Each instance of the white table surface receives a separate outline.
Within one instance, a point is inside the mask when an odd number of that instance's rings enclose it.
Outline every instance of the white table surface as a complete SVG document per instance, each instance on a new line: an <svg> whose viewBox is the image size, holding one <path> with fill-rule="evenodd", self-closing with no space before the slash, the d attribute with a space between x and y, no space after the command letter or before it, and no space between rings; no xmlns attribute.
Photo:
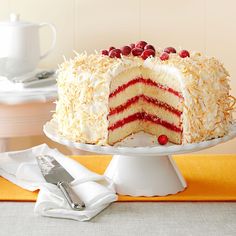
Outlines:
<svg viewBox="0 0 236 236"><path fill-rule="evenodd" d="M51 236L91 236L95 235L108 236L116 235L123 236L127 235L144 236L152 235L171 236L175 235L186 236L212 236L232 236L236 235L236 203L193 203L189 202L185 203L162 203L158 202L152 203L114 203L89 222L79 222L71 220L67 220L35 216L33 212L34 203L0 202L0 236L33 236L37 235L44 236L44 235Z"/></svg>

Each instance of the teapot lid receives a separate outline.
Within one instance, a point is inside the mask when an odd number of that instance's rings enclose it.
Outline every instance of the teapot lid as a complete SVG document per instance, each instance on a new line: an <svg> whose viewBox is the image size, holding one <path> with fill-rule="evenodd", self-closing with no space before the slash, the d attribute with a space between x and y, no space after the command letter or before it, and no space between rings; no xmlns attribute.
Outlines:
<svg viewBox="0 0 236 236"><path fill-rule="evenodd" d="M0 22L0 25L9 26L31 26L36 24L28 22L22 21L20 20L20 16L19 14L11 13L9 18L11 19L8 21Z"/></svg>

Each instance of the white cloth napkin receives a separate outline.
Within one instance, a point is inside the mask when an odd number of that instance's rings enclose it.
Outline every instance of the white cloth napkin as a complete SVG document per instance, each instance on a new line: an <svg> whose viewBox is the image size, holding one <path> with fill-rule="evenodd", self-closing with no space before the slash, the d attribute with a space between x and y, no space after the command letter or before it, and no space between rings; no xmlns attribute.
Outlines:
<svg viewBox="0 0 236 236"><path fill-rule="evenodd" d="M92 172L77 162L65 156L55 149L51 149L45 144L43 144L26 150L4 153L0 153L0 175L19 186L30 191L34 191L40 189L34 210L36 214L50 217L74 219L80 221L86 221L95 216L111 203L117 200L113 184L110 180L101 175ZM71 184L73 189L84 202L86 206L85 210L79 211L72 210L59 189L53 184L46 183L42 175L36 160L34 157L41 154L45 154L52 155L71 175L74 179Z"/></svg>

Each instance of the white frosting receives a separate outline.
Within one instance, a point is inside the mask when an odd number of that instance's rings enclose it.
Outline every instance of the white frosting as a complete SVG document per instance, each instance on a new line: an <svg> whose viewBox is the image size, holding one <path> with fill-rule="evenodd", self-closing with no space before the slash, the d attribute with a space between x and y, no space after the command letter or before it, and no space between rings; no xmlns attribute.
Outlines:
<svg viewBox="0 0 236 236"><path fill-rule="evenodd" d="M191 54L190 58L181 58L176 54L170 54L170 58L166 61L162 61L158 58L149 58L144 61L138 57L124 57L120 59L112 59L108 57L94 54L90 55L84 54L79 54L75 59L64 63L59 70L58 85L59 100L58 100L54 117L57 121L59 126L59 131L66 137L75 141L90 143L94 143L103 145L107 144L108 130L108 123L107 116L109 112L108 104L110 89L110 83L112 79L125 70L135 67L142 66L145 68L149 68L159 73L170 74L176 81L167 81L167 87L175 83L179 85L182 94L184 98L184 107L182 116L183 124L183 142L195 142L221 136L228 132L228 126L232 118L232 109L230 109L231 102L229 95L228 74L220 63L214 58L207 58L197 54Z"/></svg>

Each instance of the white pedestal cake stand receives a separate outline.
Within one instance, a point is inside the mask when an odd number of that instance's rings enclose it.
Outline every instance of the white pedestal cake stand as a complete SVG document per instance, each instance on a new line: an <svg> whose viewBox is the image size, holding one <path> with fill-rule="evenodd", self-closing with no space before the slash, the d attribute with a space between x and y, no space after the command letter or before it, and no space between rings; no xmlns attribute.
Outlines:
<svg viewBox="0 0 236 236"><path fill-rule="evenodd" d="M171 156L173 154L179 154L197 151L217 145L217 144L225 142L236 137L236 124L232 125L229 134L223 137L198 143L179 145L169 144L162 146L158 144L155 137L144 133L139 133L129 137L125 140L115 146L102 146L73 142L66 139L59 135L57 129L57 124L51 121L44 125L44 132L51 140L70 147L81 149L86 151L104 154L113 154L113 158L105 172L105 176L113 180L115 184L116 192L123 195L140 196L163 196L176 193L184 190L188 186Z"/></svg>

